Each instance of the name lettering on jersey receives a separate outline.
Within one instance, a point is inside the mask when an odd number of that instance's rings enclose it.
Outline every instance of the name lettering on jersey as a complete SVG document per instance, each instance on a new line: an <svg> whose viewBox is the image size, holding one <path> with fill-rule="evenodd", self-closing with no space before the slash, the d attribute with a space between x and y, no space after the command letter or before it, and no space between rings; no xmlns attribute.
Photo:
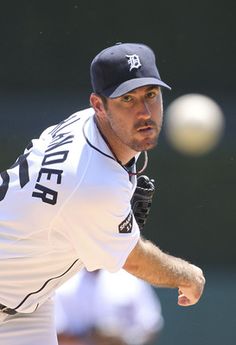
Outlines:
<svg viewBox="0 0 236 345"><path fill-rule="evenodd" d="M42 166L47 165L53 164L62 163L66 160L69 152L69 150L65 151L63 151L55 152L50 154L46 154L44 157L42 164Z"/></svg>
<svg viewBox="0 0 236 345"><path fill-rule="evenodd" d="M72 143L74 135L68 135L71 132L66 132L68 133L64 133L56 135L56 137L54 134L51 144L49 144L47 149L46 152L48 152L63 145L70 143ZM67 134L68 136L64 138L65 134L66 136Z"/></svg>
<svg viewBox="0 0 236 345"><path fill-rule="evenodd" d="M62 121L56 126L54 127L50 133L52 135L53 139L57 133L65 128L70 125L79 120L81 119L79 118L78 118L76 114L74 115L73 115L66 119Z"/></svg>
<svg viewBox="0 0 236 345"><path fill-rule="evenodd" d="M54 186L61 184L62 180L63 170L56 169L51 167L49 168L44 166L49 166L60 163L61 164L65 162L68 156L69 150L61 150L62 146L73 142L74 135L69 132L61 133L57 133L63 130L68 126L77 121L81 119L74 116L72 116L67 119L63 121L52 130L50 134L52 135L52 140L45 151L45 155L42 162L42 166L39 172L34 192L32 194L33 197L40 198L44 202L53 205L57 203L58 192L54 189L49 188L42 184L44 179L50 180L56 185ZM60 147L59 151L56 150ZM50 152L55 151L56 152Z"/></svg>
<svg viewBox="0 0 236 345"><path fill-rule="evenodd" d="M133 216L131 212L130 212L128 216L125 219L119 226L119 233L131 233L133 224Z"/></svg>

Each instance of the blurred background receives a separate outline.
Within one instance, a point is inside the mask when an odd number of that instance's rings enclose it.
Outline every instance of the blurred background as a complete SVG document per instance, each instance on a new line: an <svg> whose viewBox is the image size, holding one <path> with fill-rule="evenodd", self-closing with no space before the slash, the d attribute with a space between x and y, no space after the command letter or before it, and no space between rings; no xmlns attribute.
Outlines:
<svg viewBox="0 0 236 345"><path fill-rule="evenodd" d="M236 220L235 186L236 164L236 101L235 97L236 85L236 24L235 20L236 2L227 0L172 1L142 0L113 2L104 0L97 1L85 0L19 1L0 2L0 40L1 44L0 63L0 171L8 168L32 138L38 136L43 129L61 120L72 113L88 106L88 98L91 91L89 69L92 58L102 49L117 42L142 42L151 46L157 55L157 62L163 80L172 86L172 91L164 91L164 107L178 96L188 93L201 93L212 97L221 107L225 115L226 127L223 138L215 150L206 155L198 157L185 156L172 149L168 144L163 131L157 149L151 152L147 173L156 179L158 186L151 217L146 227L145 236L153 240L164 250L198 264L204 269L207 280L205 293L199 304L190 308L181 308L176 305L177 294L175 290L157 289L161 301L165 324L158 345L212 345L235 345L236 301L235 293L236 277Z"/></svg>

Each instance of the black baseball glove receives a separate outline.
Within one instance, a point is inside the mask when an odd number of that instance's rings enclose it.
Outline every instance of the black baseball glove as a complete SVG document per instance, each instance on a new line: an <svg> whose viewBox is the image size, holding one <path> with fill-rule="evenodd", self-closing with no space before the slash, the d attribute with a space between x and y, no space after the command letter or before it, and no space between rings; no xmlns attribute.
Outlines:
<svg viewBox="0 0 236 345"><path fill-rule="evenodd" d="M139 226L139 227L141 231L146 223L148 215L149 214L152 203L152 201L155 190L154 180L144 175L142 175L137 178L137 186L131 200L131 205L135 219Z"/></svg>

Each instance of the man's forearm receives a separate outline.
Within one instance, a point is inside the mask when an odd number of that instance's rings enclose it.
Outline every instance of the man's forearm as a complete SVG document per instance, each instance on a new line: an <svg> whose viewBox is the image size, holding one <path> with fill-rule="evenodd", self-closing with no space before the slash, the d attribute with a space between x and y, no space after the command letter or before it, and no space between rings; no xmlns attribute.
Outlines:
<svg viewBox="0 0 236 345"><path fill-rule="evenodd" d="M128 258L124 267L128 271L136 276L149 282L149 283L157 286L172 287L174 288L179 286L183 281L188 279L184 277L190 273L186 271L186 265L189 266L189 264L183 260L169 255L163 252L156 246L152 242L145 240L141 240L133 251Z"/></svg>
<svg viewBox="0 0 236 345"><path fill-rule="evenodd" d="M178 288L181 297L182 290L187 291L187 293L192 300L193 304L199 299L203 289L205 280L201 270L197 267L180 258L174 257L163 252L159 248L149 241L140 238L140 240L129 256L123 268L130 273L144 280L153 285L161 287ZM188 292L190 288L191 292Z"/></svg>

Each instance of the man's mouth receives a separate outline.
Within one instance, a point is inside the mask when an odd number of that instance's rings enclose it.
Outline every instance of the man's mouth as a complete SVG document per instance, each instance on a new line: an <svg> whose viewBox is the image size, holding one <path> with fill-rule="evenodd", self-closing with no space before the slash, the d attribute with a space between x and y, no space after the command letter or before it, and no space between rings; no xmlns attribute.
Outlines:
<svg viewBox="0 0 236 345"><path fill-rule="evenodd" d="M155 128L152 126L142 126L144 127L140 127L136 130L139 132L144 132L149 131Z"/></svg>

